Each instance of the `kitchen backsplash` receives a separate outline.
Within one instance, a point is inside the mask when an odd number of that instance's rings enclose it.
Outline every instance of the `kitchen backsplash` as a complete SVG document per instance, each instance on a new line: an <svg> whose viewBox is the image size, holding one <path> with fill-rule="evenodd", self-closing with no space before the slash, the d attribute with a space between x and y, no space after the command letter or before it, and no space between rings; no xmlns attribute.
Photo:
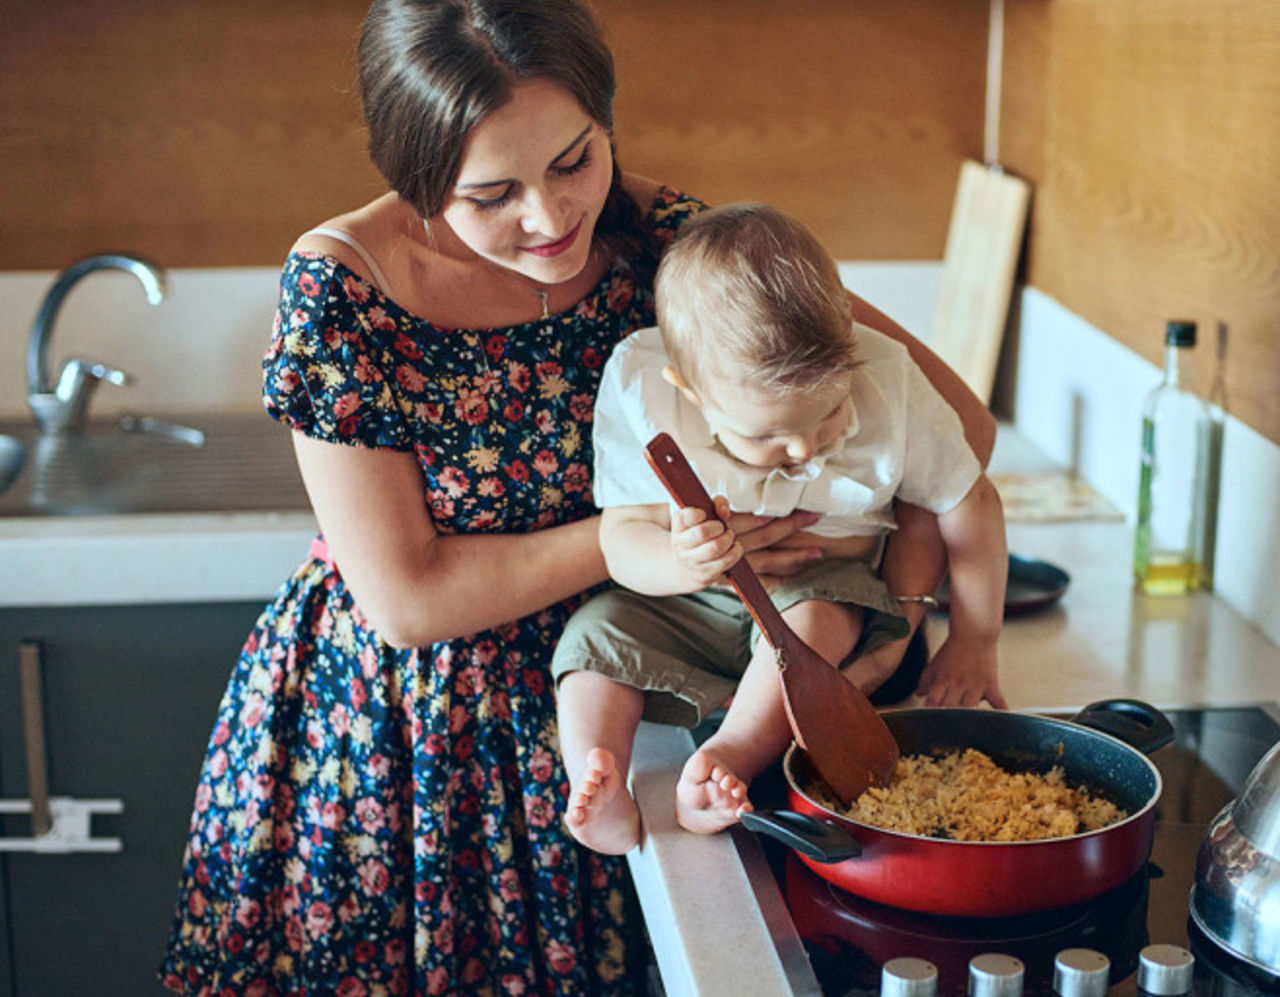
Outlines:
<svg viewBox="0 0 1280 997"><path fill-rule="evenodd" d="M278 286L278 268L253 268L179 269L167 271L167 299L157 306L148 306L142 286L131 275L110 270L93 273L74 286L63 302L48 343L48 362L54 378L65 359L73 356L108 364L128 372L133 381L124 387L101 385L91 403L91 415L131 413L158 415L197 411L228 413L260 411L259 390L260 359L267 345ZM27 419L25 363L30 327L56 274L48 271L0 272L0 420Z"/></svg>
<svg viewBox="0 0 1280 997"><path fill-rule="evenodd" d="M278 286L278 268L175 269L168 271L168 296L159 306L148 306L142 287L132 276L111 270L93 273L72 288L59 312L48 348L48 360L55 377L64 359L75 356L115 366L131 374L132 382L125 387L101 386L92 401L91 414L105 417L128 412L157 415L191 412L260 412L260 361L268 343ZM0 420L27 419L25 361L30 327L44 296L58 275L46 271L0 272ZM841 266L845 281L904 325L926 335L941 268L935 263L851 263Z"/></svg>

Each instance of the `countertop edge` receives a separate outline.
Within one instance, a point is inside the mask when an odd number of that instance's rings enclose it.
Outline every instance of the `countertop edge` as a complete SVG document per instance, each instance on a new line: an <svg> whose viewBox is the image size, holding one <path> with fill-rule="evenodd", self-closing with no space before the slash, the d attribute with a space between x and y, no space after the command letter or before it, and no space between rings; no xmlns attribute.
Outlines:
<svg viewBox="0 0 1280 997"><path fill-rule="evenodd" d="M307 555L309 543L318 530L311 512L263 512L0 519L0 607L14 607L254 601L270 598Z"/></svg>
<svg viewBox="0 0 1280 997"><path fill-rule="evenodd" d="M675 788L684 760L695 750L692 735L683 729L642 722L635 739L630 783L644 822L644 841L627 856L667 997L715 997L728 993L748 997L780 994L815 995L819 992L789 918L778 916L786 911L756 842L729 833L698 835L677 826L674 811ZM776 895L776 912L770 914L769 891Z"/></svg>

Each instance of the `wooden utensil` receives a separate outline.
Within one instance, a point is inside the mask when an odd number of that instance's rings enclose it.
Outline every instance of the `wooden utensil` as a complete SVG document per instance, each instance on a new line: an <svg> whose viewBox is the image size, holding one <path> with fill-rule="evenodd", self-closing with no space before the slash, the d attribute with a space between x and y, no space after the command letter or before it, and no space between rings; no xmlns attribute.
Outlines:
<svg viewBox="0 0 1280 997"><path fill-rule="evenodd" d="M1025 180L971 160L962 164L947 237L939 299L928 344L966 383L985 405L990 402L1025 230L1030 190Z"/></svg>
<svg viewBox="0 0 1280 997"><path fill-rule="evenodd" d="M725 573L775 651L786 712L797 744L805 751L814 767L846 806L872 785L887 785L899 759L899 748L890 731L867 697L834 667L800 639L782 617L745 557ZM661 432L646 447L646 459L676 503L683 507L695 507L714 517L716 513L713 502L672 437Z"/></svg>

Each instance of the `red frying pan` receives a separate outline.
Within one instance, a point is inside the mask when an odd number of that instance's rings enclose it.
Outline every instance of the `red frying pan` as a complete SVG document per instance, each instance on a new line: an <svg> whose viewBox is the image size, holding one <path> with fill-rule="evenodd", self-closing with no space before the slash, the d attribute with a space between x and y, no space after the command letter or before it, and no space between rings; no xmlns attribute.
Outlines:
<svg viewBox="0 0 1280 997"><path fill-rule="evenodd" d="M801 861L819 876L845 891L889 906L947 916L998 917L1068 906L1093 898L1126 882L1144 866L1150 856L1162 783L1158 768L1146 756L1174 739L1170 722L1157 708L1137 700L1117 699L1092 703L1069 720L1006 711L958 708L894 710L885 717L904 753L937 755L972 747L986 754L1007 771L1044 773L1059 765L1069 786L1081 785L1122 807L1130 816L1114 825L1062 838L1004 842L956 841L886 830L843 816L824 805L808 759L792 745L783 761L791 810L745 812L740 819L748 829L773 837L795 849Z"/></svg>

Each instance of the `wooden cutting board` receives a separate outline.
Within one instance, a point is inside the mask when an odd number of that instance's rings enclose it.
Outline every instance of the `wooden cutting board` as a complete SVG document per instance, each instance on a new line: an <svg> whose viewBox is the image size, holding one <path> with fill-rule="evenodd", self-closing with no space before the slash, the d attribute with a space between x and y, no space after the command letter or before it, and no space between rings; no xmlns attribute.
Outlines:
<svg viewBox="0 0 1280 997"><path fill-rule="evenodd" d="M1024 180L971 160L962 164L946 244L940 296L928 345L953 368L984 403L989 404L1026 224L1030 187Z"/></svg>

